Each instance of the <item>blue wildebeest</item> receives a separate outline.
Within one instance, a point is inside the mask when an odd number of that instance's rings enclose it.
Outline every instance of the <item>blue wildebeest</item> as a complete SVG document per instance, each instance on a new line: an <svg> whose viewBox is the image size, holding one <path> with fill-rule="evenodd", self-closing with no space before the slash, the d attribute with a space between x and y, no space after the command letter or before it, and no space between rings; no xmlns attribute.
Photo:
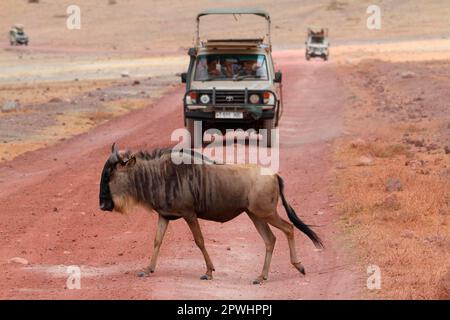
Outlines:
<svg viewBox="0 0 450 320"><path fill-rule="evenodd" d="M272 255L276 239L268 225L279 228L287 236L290 252L291 263L300 273L305 274L305 269L297 258L295 246L293 225L281 218L277 213L277 204L280 197L289 218L294 225L308 236L317 247L323 247L321 240L312 229L302 222L285 198L283 191L284 186L282 178L277 174L261 174L261 167L254 165L220 164L175 164L171 158L171 149L158 149L151 152L141 151L134 153L127 151L119 151L114 143L111 154L104 165L101 177L99 198L101 210L125 213L134 205L140 205L159 214L153 252L150 264L139 276L145 276L154 271L161 243L170 220L184 218L193 234L195 242L203 254L206 264L206 273L200 279L212 279L213 265L205 246L198 219L202 219L223 222L229 221L246 211L264 241L266 248L264 265L261 274L254 281L255 285L267 279Z"/></svg>

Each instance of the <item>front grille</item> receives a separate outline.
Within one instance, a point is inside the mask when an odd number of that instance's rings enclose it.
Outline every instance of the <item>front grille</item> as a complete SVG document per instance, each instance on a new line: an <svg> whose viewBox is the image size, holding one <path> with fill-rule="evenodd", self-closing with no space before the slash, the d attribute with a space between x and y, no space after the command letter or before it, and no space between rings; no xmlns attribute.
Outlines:
<svg viewBox="0 0 450 320"><path fill-rule="evenodd" d="M216 91L215 96L215 103L221 105L230 105L245 104L245 92L243 91Z"/></svg>

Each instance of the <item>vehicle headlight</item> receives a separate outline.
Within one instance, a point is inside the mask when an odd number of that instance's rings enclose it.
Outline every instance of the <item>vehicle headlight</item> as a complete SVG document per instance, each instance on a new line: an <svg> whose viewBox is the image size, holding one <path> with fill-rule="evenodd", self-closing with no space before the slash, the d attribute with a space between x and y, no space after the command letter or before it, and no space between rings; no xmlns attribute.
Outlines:
<svg viewBox="0 0 450 320"><path fill-rule="evenodd" d="M209 95L205 94L204 94L200 96L200 99L201 103L206 104L208 104L210 102L210 98Z"/></svg>
<svg viewBox="0 0 450 320"><path fill-rule="evenodd" d="M260 101L260 96L257 94L251 94L249 98L250 103L255 104L259 103Z"/></svg>

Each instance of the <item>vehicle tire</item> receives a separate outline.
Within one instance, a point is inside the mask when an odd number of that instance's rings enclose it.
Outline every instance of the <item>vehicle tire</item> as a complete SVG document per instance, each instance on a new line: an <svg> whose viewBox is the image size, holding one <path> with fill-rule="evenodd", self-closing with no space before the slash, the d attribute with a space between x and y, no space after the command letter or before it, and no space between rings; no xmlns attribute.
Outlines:
<svg viewBox="0 0 450 320"><path fill-rule="evenodd" d="M305 57L308 62L310 59L310 55L306 54Z"/></svg>
<svg viewBox="0 0 450 320"><path fill-rule="evenodd" d="M274 119L267 119L269 120L264 120L262 129L266 129L266 139L267 144L266 146L267 148L271 148L272 146L272 130L274 127ZM264 135L263 138L264 140Z"/></svg>
<svg viewBox="0 0 450 320"><path fill-rule="evenodd" d="M195 122L202 122L196 120L187 118L186 121L186 129L188 130L190 137L190 148L192 148L203 145L203 131L204 133L203 127L203 123L201 132L195 132Z"/></svg>
<svg viewBox="0 0 450 320"><path fill-rule="evenodd" d="M328 59L328 55L325 55L323 58L324 61L327 61Z"/></svg>

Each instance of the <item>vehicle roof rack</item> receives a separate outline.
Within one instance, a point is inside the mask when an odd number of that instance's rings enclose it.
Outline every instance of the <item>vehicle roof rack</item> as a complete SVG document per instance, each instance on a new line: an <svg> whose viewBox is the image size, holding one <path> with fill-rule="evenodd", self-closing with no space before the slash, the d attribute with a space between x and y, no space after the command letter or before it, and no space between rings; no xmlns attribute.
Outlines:
<svg viewBox="0 0 450 320"><path fill-rule="evenodd" d="M201 12L197 15L197 19L198 21L200 17L207 15L220 14L250 14L257 15L263 17L267 20L271 20L269 14L265 11L261 9L255 8L225 8L223 9L208 9Z"/></svg>
<svg viewBox="0 0 450 320"><path fill-rule="evenodd" d="M247 49L264 48L268 48L268 46L264 44L262 38L256 38L254 39L209 39L201 43L202 47L210 49Z"/></svg>
<svg viewBox="0 0 450 320"><path fill-rule="evenodd" d="M270 52L272 47L271 42L271 24L270 15L264 10L256 8L224 8L222 9L208 9L201 12L197 14L197 21L196 34L195 45L199 48L201 44L200 35L200 17L211 15L256 15L264 18L267 22L267 35L268 43L267 47Z"/></svg>

